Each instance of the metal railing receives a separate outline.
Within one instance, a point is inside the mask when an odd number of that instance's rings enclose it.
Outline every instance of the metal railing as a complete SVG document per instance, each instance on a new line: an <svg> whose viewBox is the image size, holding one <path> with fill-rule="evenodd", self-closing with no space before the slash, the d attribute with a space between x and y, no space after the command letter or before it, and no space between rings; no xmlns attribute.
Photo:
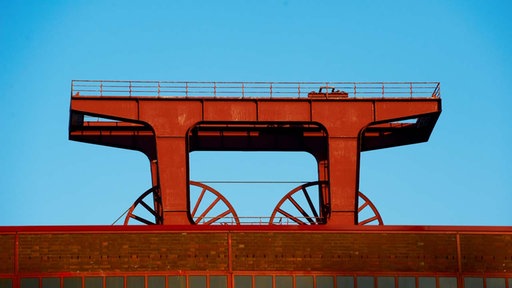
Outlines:
<svg viewBox="0 0 512 288"><path fill-rule="evenodd" d="M237 221L239 221L240 225L295 225L300 225L299 223L290 218L283 216L277 216L273 218L272 223L270 223L271 217L267 216L244 216L240 217L224 217L210 224L212 225L237 225ZM297 217L295 218L305 223L309 223L309 220L312 220L316 223L321 223L324 219L321 217ZM198 224L205 224L216 217L204 217Z"/></svg>
<svg viewBox="0 0 512 288"><path fill-rule="evenodd" d="M350 98L440 98L440 82L434 82L199 82L177 81L144 81L128 80L124 81L108 80L72 80L71 96L93 96L106 97L110 96L133 97L209 97L250 98L307 98L310 93L317 95L343 95Z"/></svg>

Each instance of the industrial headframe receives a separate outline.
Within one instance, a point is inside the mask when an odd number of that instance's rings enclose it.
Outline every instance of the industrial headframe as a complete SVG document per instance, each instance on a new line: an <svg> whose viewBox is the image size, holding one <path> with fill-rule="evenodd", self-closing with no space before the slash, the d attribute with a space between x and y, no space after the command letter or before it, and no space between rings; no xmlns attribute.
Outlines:
<svg viewBox="0 0 512 288"><path fill-rule="evenodd" d="M362 152L428 141L441 112L440 84L435 82L207 82L77 80L72 82L69 130L71 140L139 151L149 158L152 185L135 200L125 215L124 225L80 226L0 227L0 288L147 288L392 288L512 288L512 227L466 226L399 226L385 225L375 205L359 189L359 160ZM195 151L248 151L307 152L315 158L318 178L282 192L282 198L272 205L273 211L256 219L240 217L228 194L189 177L189 154Z"/></svg>

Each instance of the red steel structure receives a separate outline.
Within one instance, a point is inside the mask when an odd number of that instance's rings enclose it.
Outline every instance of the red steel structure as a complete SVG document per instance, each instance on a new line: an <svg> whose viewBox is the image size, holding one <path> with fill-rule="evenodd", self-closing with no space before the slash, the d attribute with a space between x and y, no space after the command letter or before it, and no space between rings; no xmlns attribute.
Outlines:
<svg viewBox="0 0 512 288"><path fill-rule="evenodd" d="M238 288L334 288L512 288L512 227L385 226L376 206L358 189L360 152L427 141L441 112L440 85L436 82L327 82L180 82L158 81L82 81L72 82L69 134L71 140L142 151L151 163L152 187L142 194L128 211L123 226L0 227L0 288L45 288L50 287L79 288L112 287L143 288L147 287ZM275 205L271 214L248 220L240 216L225 194L205 184L189 179L189 153L195 151L300 151L310 153L316 159L318 180L302 184L286 193ZM193 189L198 190L197 197L190 196Z"/></svg>

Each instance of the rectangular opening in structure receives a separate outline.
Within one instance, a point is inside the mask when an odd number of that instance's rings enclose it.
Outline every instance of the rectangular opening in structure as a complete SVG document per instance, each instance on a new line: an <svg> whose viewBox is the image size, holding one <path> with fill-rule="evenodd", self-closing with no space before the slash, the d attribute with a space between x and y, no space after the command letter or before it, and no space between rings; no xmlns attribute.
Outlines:
<svg viewBox="0 0 512 288"><path fill-rule="evenodd" d="M319 188L322 184L317 182L318 178L318 166L316 160L311 154L304 152L210 152L197 151L189 154L190 203L190 213L195 222L199 224L285 224L294 225L318 221L320 205Z"/></svg>

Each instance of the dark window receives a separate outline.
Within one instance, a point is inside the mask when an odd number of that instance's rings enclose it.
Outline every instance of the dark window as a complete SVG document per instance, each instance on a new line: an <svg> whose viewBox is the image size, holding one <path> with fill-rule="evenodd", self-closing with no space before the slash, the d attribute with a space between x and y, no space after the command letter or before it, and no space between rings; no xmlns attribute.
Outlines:
<svg viewBox="0 0 512 288"><path fill-rule="evenodd" d="M37 278L22 278L20 283L21 288L39 288L39 279Z"/></svg>
<svg viewBox="0 0 512 288"><path fill-rule="evenodd" d="M113 277L106 277L106 288L124 288L124 278L120 276L117 276Z"/></svg>
<svg viewBox="0 0 512 288"><path fill-rule="evenodd" d="M56 278L52 277L53 278L42 278L42 288L60 288L60 278Z"/></svg>
<svg viewBox="0 0 512 288"><path fill-rule="evenodd" d="M357 288L373 288L374 286L374 277L370 276L359 276L361 277L357 277Z"/></svg>
<svg viewBox="0 0 512 288"><path fill-rule="evenodd" d="M128 276L127 279L127 288L144 288L145 286L145 280L143 276Z"/></svg>
<svg viewBox="0 0 512 288"><path fill-rule="evenodd" d="M337 276L336 279L337 288L353 288L354 286L354 278L351 276Z"/></svg>
<svg viewBox="0 0 512 288"><path fill-rule="evenodd" d="M272 276L255 276L255 288L272 288L273 286L272 280Z"/></svg>
<svg viewBox="0 0 512 288"><path fill-rule="evenodd" d="M276 288L292 288L293 286L293 281L292 276L276 276Z"/></svg>
<svg viewBox="0 0 512 288"><path fill-rule="evenodd" d="M416 281L414 277L399 277L398 280L398 287L401 288L415 288L416 286Z"/></svg>
<svg viewBox="0 0 512 288"><path fill-rule="evenodd" d="M483 288L483 278L475 277L465 277L464 280L464 287L467 288Z"/></svg>
<svg viewBox="0 0 512 288"><path fill-rule="evenodd" d="M12 279L2 278L0 278L0 288L12 288Z"/></svg>
<svg viewBox="0 0 512 288"><path fill-rule="evenodd" d="M225 276L210 276L209 279L209 287L212 288L227 288L227 277Z"/></svg>
<svg viewBox="0 0 512 288"><path fill-rule="evenodd" d="M168 280L169 288L185 288L186 286L186 277L184 276L169 276Z"/></svg>
<svg viewBox="0 0 512 288"><path fill-rule="evenodd" d="M433 277L419 277L418 280L418 288L436 288L436 279Z"/></svg>
<svg viewBox="0 0 512 288"><path fill-rule="evenodd" d="M198 288L206 288L206 276L190 276L189 279L189 287Z"/></svg>
<svg viewBox="0 0 512 288"><path fill-rule="evenodd" d="M317 276L316 279L316 287L319 288L334 288L334 277L330 276Z"/></svg>
<svg viewBox="0 0 512 288"><path fill-rule="evenodd" d="M394 288L395 286L395 281L394 277L390 277L386 276L387 277L378 277L377 280L378 288Z"/></svg>
<svg viewBox="0 0 512 288"><path fill-rule="evenodd" d="M165 276L148 276L148 288L165 288Z"/></svg>
<svg viewBox="0 0 512 288"><path fill-rule="evenodd" d="M252 288L252 276L242 275L238 275L234 277L234 287L237 288Z"/></svg>
<svg viewBox="0 0 512 288"><path fill-rule="evenodd" d="M103 288L103 277L85 277L85 288Z"/></svg>
<svg viewBox="0 0 512 288"><path fill-rule="evenodd" d="M506 286L505 278L487 278L486 281L486 287L489 288L505 288ZM509 288L512 288L510 285Z"/></svg>
<svg viewBox="0 0 512 288"><path fill-rule="evenodd" d="M81 288L82 286L82 278L80 277L68 277L63 279L63 287L66 288Z"/></svg>
<svg viewBox="0 0 512 288"><path fill-rule="evenodd" d="M295 280L296 282L296 288L312 288L314 287L314 283L313 276L296 276Z"/></svg>
<svg viewBox="0 0 512 288"><path fill-rule="evenodd" d="M454 277L439 277L439 288L457 288L457 279Z"/></svg>

